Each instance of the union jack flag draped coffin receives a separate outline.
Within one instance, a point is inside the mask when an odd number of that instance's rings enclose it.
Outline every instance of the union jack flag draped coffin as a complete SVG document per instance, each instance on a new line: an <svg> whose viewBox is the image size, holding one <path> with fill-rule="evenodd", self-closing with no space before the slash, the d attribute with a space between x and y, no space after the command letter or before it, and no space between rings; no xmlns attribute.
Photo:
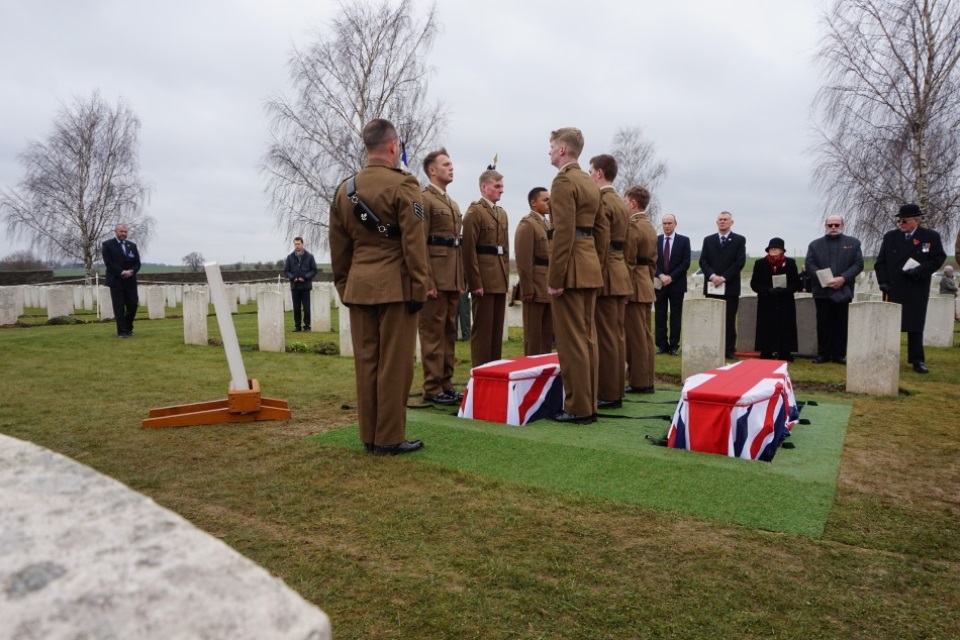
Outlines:
<svg viewBox="0 0 960 640"><path fill-rule="evenodd" d="M473 368L458 414L462 418L469 418L520 426L558 412L563 408L564 394L557 353L506 360L498 360Z"/></svg>
<svg viewBox="0 0 960 640"><path fill-rule="evenodd" d="M773 360L746 360L689 377L683 387L681 399L676 409L668 435L668 446L678 448L755 460L772 461L778 447L798 420L799 412L785 362Z"/></svg>

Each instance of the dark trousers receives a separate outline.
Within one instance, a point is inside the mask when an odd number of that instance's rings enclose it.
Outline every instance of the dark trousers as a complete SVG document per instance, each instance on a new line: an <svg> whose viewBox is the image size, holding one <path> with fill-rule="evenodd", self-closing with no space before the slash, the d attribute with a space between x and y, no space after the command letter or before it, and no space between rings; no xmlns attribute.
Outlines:
<svg viewBox="0 0 960 640"><path fill-rule="evenodd" d="M673 291L669 288L656 290L656 297L654 305L655 315L655 343L659 350L675 350L679 348L681 331L682 314L684 291ZM669 336L668 333L668 305L669 307Z"/></svg>
<svg viewBox="0 0 960 640"><path fill-rule="evenodd" d="M846 354L848 334L848 325L849 303L836 303L826 298L815 298L817 328L818 356L830 358L843 358Z"/></svg>
<svg viewBox="0 0 960 640"><path fill-rule="evenodd" d="M923 331L919 332L907 332L908 342L908 349L907 354L909 363L921 362L925 362L925 354L923 344Z"/></svg>
<svg viewBox="0 0 960 640"><path fill-rule="evenodd" d="M296 329L304 328L309 331L311 323L310 290L293 289L291 290L293 306L294 321ZM301 317L303 321L303 325L301 325Z"/></svg>
<svg viewBox="0 0 960 640"><path fill-rule="evenodd" d="M110 287L111 300L116 322L118 335L133 332L133 324L136 314L138 306L138 292L136 282L119 284Z"/></svg>
<svg viewBox="0 0 960 640"><path fill-rule="evenodd" d="M503 337L503 328L506 304L506 293L486 293L482 296L472 298L473 316L471 332L471 346L472 366L476 367L501 358Z"/></svg>
<svg viewBox="0 0 960 640"><path fill-rule="evenodd" d="M730 297L710 295L704 297L714 299L723 300L726 304L725 312L726 324L725 349L726 354L732 354L735 352L737 336L736 325L736 321L739 304L739 297Z"/></svg>

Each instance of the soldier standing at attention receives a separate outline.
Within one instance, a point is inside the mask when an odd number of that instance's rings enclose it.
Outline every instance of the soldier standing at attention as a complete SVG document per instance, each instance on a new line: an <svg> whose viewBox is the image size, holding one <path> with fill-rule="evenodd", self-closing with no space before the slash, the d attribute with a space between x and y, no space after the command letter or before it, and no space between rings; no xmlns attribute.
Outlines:
<svg viewBox="0 0 960 640"><path fill-rule="evenodd" d="M654 393L654 338L651 328L651 305L655 300L653 281L655 276L658 251L655 231L645 212L652 196L644 186L632 186L625 192L624 201L630 214L627 243L625 249L625 259L631 275L633 289L630 295L625 318L627 353L627 393Z"/></svg>
<svg viewBox="0 0 960 640"><path fill-rule="evenodd" d="M509 251L508 218L506 211L497 205L504 190L502 174L491 168L482 173L479 180L481 198L470 205L464 217L462 257L468 288L471 292L473 316L471 331L471 344L472 366L476 367L488 362L501 359L503 325L509 284Z"/></svg>
<svg viewBox="0 0 960 640"><path fill-rule="evenodd" d="M547 292L547 274L550 252L551 225L546 218L549 212L549 192L544 187L536 187L527 194L531 212L521 220L515 234L515 245L516 266L519 275L524 337L524 356L550 353L552 349L553 333L551 310L551 299Z"/></svg>
<svg viewBox="0 0 960 640"><path fill-rule="evenodd" d="M429 259L428 268L427 301L419 316L419 331L423 372L423 399L442 405L451 405L460 402L462 395L455 390L452 383L455 363L456 319L460 297L464 290L464 275L460 248L461 240L462 219L458 205L447 194L446 189L453 180L454 165L444 148L428 153L423 162L424 171L430 183L420 191L424 206L424 228Z"/></svg>
<svg viewBox="0 0 960 640"><path fill-rule="evenodd" d="M614 189L612 184L618 173L618 165L613 156L605 154L593 157L590 161L589 175L601 192L601 208L594 226L595 244L602 267L603 287L598 294L596 306L595 319L598 339L599 361L603 363L599 370L598 389L598 409L621 407L625 386L625 372L626 354L624 325L627 300L632 290L631 278L624 259L624 249L629 223L629 213L623 201ZM602 228L604 233L597 233Z"/></svg>
<svg viewBox="0 0 960 640"><path fill-rule="evenodd" d="M426 300L428 271L420 188L415 178L398 167L402 143L394 126L388 120L376 119L365 125L362 136L369 160L360 172L339 186L330 210L329 237L334 282L341 300L349 309L354 353L360 435L366 451L379 455L403 454L423 448L423 441L405 439L406 404L413 377L413 359L417 327L417 314Z"/></svg>
<svg viewBox="0 0 960 640"><path fill-rule="evenodd" d="M551 132L549 154L551 164L559 170L551 187L551 216L554 227L554 235L548 273L548 293L554 298L552 312L565 394L564 410L553 416L554 421L587 425L596 421L598 382L598 354L595 312L597 293L603 284L601 268L593 237L594 226L601 202L599 190L577 161L585 143L581 130L570 127Z"/></svg>

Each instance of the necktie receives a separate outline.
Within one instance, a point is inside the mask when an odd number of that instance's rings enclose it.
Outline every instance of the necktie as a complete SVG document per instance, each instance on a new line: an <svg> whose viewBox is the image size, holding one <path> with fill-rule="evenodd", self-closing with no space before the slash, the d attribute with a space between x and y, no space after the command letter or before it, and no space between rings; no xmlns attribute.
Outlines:
<svg viewBox="0 0 960 640"><path fill-rule="evenodd" d="M668 268L670 257L670 236L665 236L664 242L663 259L663 269L665 272Z"/></svg>
<svg viewBox="0 0 960 640"><path fill-rule="evenodd" d="M910 233L905 233L905 239L908 243L913 235Z"/></svg>
<svg viewBox="0 0 960 640"><path fill-rule="evenodd" d="M725 236L721 236L720 241L720 245L722 249L725 245L727 241L727 237Z"/></svg>

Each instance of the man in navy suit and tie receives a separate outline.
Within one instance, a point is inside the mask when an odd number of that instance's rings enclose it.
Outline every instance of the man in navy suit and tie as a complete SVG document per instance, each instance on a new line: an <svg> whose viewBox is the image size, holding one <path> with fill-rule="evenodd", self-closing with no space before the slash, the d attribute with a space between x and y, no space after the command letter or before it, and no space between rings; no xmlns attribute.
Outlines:
<svg viewBox="0 0 960 640"><path fill-rule="evenodd" d="M126 225L118 224L115 228L115 238L105 241L102 245L102 256L106 271L106 283L109 288L119 337L126 338L133 336L133 324L138 305L137 279L136 275L141 266L139 253L136 244L127 240L128 230Z"/></svg>
<svg viewBox="0 0 960 640"><path fill-rule="evenodd" d="M718 233L709 235L704 239L699 262L704 278L704 297L724 300L726 304L726 324L725 357L732 360L735 356L736 335L736 320L741 289L740 275L746 261L745 238L731 231L734 221L732 213L724 211L719 214L716 221Z"/></svg>
<svg viewBox="0 0 960 640"><path fill-rule="evenodd" d="M680 341L683 300L687 287L687 272L690 266L691 250L689 238L675 233L677 218L672 214L665 214L662 220L663 233L658 236L658 258L656 268L656 278L661 282L656 291L655 310L655 336L659 354L677 355ZM667 327L668 306L670 319L668 336Z"/></svg>

